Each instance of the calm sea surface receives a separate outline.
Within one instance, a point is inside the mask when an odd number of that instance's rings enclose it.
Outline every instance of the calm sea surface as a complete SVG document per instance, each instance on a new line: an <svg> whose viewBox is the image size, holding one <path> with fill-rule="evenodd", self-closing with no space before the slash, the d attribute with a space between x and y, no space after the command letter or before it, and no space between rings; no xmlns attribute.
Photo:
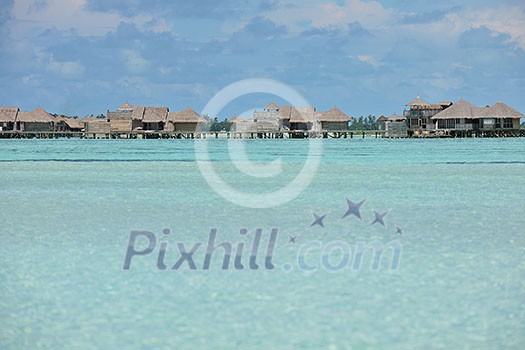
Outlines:
<svg viewBox="0 0 525 350"><path fill-rule="evenodd" d="M270 207L259 209L237 205L219 195L218 183L209 184L197 165L194 144L191 140L0 140L0 349L191 349L198 348L291 349L382 349L523 349L525 338L525 139L391 140L371 139L326 140L308 159L309 140L211 140L206 143L213 172L227 186L252 197L254 206ZM262 202L260 196L288 185L312 157L320 163L311 180L299 180L292 188L304 188L296 197L278 207ZM220 246L213 254L208 271L203 268L207 243L212 229L217 229L216 244L232 245L232 256L227 270L222 270L224 251ZM132 257L129 271L123 268L132 230L150 231L155 243L143 233L130 248L145 252L151 241L152 253ZM367 248L360 266L354 268L359 244L385 247L377 270L371 264L375 251ZM249 268L250 252L258 228L262 243L257 257L258 270ZM199 241L203 245L192 255L195 271L185 259L177 270L170 269L181 258L180 246L188 253ZM273 228L276 240L271 259L274 269L265 268L264 258ZM346 199L363 203L360 208L361 221L355 214L343 217L348 208ZM241 270L234 267L235 251L244 244ZM157 268L162 241L165 247L165 270ZM314 214L325 215L321 225L313 225ZM384 226L374 220L374 211L384 215Z"/></svg>

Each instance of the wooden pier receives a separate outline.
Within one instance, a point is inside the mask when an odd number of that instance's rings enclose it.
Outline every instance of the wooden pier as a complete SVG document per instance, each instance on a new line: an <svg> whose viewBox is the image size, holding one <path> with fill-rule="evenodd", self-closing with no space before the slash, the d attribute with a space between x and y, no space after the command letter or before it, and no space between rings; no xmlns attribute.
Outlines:
<svg viewBox="0 0 525 350"><path fill-rule="evenodd" d="M302 131L295 130L291 131L245 132L212 131L190 132L164 131L142 131L120 132L95 132L37 131L0 131L0 138L7 139L47 139L70 138L93 139L293 139L316 138L336 138L373 137L378 138L383 137L383 131L347 131L343 130L333 131Z"/></svg>
<svg viewBox="0 0 525 350"><path fill-rule="evenodd" d="M275 139L336 138L352 139L355 138L385 138L384 131L374 130L301 131L295 130L289 131L253 132L202 131L198 132L156 131L106 132L78 132L56 131L0 131L0 139L55 139L68 138L91 139ZM409 135L408 138L483 138L506 137L525 137L525 129L497 129L495 130L452 130L417 136Z"/></svg>

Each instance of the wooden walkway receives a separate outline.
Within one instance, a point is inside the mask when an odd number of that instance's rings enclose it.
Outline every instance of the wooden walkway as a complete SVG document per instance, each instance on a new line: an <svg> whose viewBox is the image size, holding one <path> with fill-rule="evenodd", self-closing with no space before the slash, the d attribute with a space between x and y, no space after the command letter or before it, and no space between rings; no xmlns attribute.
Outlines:
<svg viewBox="0 0 525 350"><path fill-rule="evenodd" d="M58 132L40 131L0 131L0 139L49 139L68 138L91 139L281 139L328 138L381 138L385 137L384 131L374 130L350 130L346 131L289 131L267 132L228 132L224 131L216 132L209 131L203 132L184 132L152 131L112 132L68 132L62 131ZM455 130L444 131L426 135L412 136L408 136L415 138L448 138L495 137L525 137L525 129L499 129L497 130L471 130L467 131Z"/></svg>
<svg viewBox="0 0 525 350"><path fill-rule="evenodd" d="M291 138L295 139L310 138L336 138L373 137L377 138L382 137L383 132L375 130L375 131L291 131L265 132L228 132L224 131L216 132L209 131L201 132L184 132L152 131L112 132L66 132L62 131L58 132L32 131L0 131L0 138L9 139L30 139L34 138L41 139L73 138L92 139L280 139Z"/></svg>

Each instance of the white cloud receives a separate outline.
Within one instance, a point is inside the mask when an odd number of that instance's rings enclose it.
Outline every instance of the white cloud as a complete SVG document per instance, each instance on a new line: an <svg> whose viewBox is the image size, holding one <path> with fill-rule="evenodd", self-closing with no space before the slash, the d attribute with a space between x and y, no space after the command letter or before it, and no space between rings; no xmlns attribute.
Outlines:
<svg viewBox="0 0 525 350"><path fill-rule="evenodd" d="M122 57L125 63L128 70L132 73L142 73L148 70L150 66L150 64L147 60L143 58L139 52L130 49L122 50Z"/></svg>
<svg viewBox="0 0 525 350"><path fill-rule="evenodd" d="M379 67L384 65L384 64L374 57L369 55L358 55L357 58L361 62L369 64L374 67Z"/></svg>
<svg viewBox="0 0 525 350"><path fill-rule="evenodd" d="M131 18L124 18L115 13L107 13L93 12L86 9L85 4L86 0L47 0L45 3L40 0L15 0L12 12L11 14L13 18L10 23L11 33L15 38L19 38L31 35L35 32L51 28L56 28L60 30L74 30L80 35L86 36L91 35L100 36L112 31L123 21L131 22L142 25L151 20L151 16L139 16Z"/></svg>
<svg viewBox="0 0 525 350"><path fill-rule="evenodd" d="M36 62L38 67L43 70L50 73L54 76L63 79L77 79L82 77L85 72L85 68L80 62L74 61L59 61L54 58L53 54L46 52L42 49L34 48L34 54L36 58ZM27 84L30 80L25 79L23 82Z"/></svg>
<svg viewBox="0 0 525 350"><path fill-rule="evenodd" d="M466 14L468 19L472 24L474 28L484 26L495 32L500 33L508 34L515 43L525 51L525 10L523 7L513 6L500 6L500 7L489 9L480 9Z"/></svg>
<svg viewBox="0 0 525 350"><path fill-rule="evenodd" d="M464 8L455 12L451 12L446 15L440 20L427 23L407 24L401 26L401 28L392 28L400 37L400 33L405 33L414 38L423 38L436 45L441 48L455 42L461 34L470 29L475 29L484 26L494 32L494 35L501 34L506 34L510 36L510 41L515 43L519 47L525 50L525 11L523 7L501 5L495 8Z"/></svg>
<svg viewBox="0 0 525 350"><path fill-rule="evenodd" d="M60 75L62 78L73 79L80 78L84 74L85 70L84 66L78 62L72 61L56 61L52 57L48 64L47 69L52 73Z"/></svg>
<svg viewBox="0 0 525 350"><path fill-rule="evenodd" d="M393 11L385 8L377 1L347 0L341 5L331 2L321 2L313 0L306 0L301 2L301 5L294 5L296 2L289 0L284 2L282 6L266 14L266 17L280 25L285 25L293 31L299 31L304 30L305 22L315 28L336 27L346 27L349 23L358 22L364 27L368 29L382 27L391 20Z"/></svg>

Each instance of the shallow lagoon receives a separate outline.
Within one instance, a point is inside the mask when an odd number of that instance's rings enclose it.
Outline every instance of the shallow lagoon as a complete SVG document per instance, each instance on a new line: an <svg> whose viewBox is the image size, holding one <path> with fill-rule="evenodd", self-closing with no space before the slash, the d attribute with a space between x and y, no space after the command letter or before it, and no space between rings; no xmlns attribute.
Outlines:
<svg viewBox="0 0 525 350"><path fill-rule="evenodd" d="M1 219L0 272L0 348L13 349L78 348L87 349L160 349L210 347L345 349L350 348L520 348L525 341L525 217L525 139L392 140L374 139L323 140L318 171L299 196L282 206L263 209L246 208L227 201L209 186L198 168L192 140L4 140L0 142ZM149 255L134 258L130 270L122 269L131 230L146 230L169 243L165 257L170 266L179 259L175 242L205 243L211 228L217 228L220 241L246 242L247 248L259 227L265 243L272 228L280 230L273 258L275 270L221 270L222 256L216 255L210 270L157 270L157 249ZM231 163L227 140L209 140L208 146L215 171L233 187L256 194L275 190L292 180L302 167L307 155L308 140L244 140L249 161L266 162L282 158L282 172L274 177L254 178L241 173ZM390 270L388 253L377 272L365 262L359 270L348 268L333 273L324 268L319 251L312 251L307 262L318 267L315 272L302 271L295 262L299 248L312 241L345 242L353 249L358 242L400 242L403 248L398 270ZM361 208L362 220L352 216L341 219L347 208L346 198L356 201L367 199ZM373 211L386 212L385 227L372 223ZM325 214L324 227L312 226L313 214ZM169 238L162 238L162 229L171 229ZM341 257L334 253L330 260L335 264ZM404 235L396 235L396 226L401 227ZM195 261L202 262L202 254L196 254ZM289 236L297 236L295 244L289 241Z"/></svg>

